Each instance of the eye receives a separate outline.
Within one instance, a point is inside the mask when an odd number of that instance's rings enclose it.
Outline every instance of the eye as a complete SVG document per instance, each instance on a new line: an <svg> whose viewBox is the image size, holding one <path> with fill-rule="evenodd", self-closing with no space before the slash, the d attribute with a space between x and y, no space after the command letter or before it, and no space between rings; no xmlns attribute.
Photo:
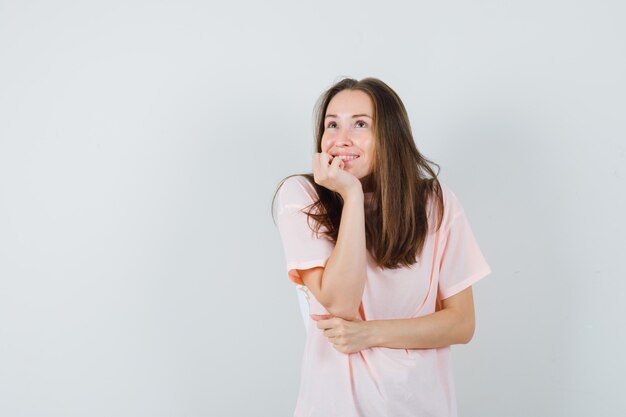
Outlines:
<svg viewBox="0 0 626 417"><path fill-rule="evenodd" d="M329 122L327 126L329 129L331 126L332 125L336 125L336 123L334 122Z"/></svg>
<svg viewBox="0 0 626 417"><path fill-rule="evenodd" d="M362 123L364 126L363 127L367 126L367 123L361 120L359 120L355 123L359 124L357 123Z"/></svg>

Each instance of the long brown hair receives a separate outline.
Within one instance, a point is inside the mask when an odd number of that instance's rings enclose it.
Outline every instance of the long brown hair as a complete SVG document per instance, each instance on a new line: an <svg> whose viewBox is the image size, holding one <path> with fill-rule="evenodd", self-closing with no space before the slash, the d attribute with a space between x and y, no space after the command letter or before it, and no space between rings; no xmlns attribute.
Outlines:
<svg viewBox="0 0 626 417"><path fill-rule="evenodd" d="M443 216L443 193L437 177L441 166L425 158L418 150L413 139L407 112L400 98L389 86L379 79L369 77L358 81L351 78L345 78L334 84L320 96L313 111L316 122L315 137L316 152L322 152L321 144L325 126L324 121L327 108L332 98L342 90L358 90L366 93L372 99L374 110L374 159L371 173L364 180L373 192L372 205L366 205L365 218L366 248L380 268L394 269L415 264L422 251L429 229L427 206L429 198L436 198L438 216L436 230L440 228ZM315 220L314 233L321 233L336 244L343 205L343 200L340 194L315 183L313 172L286 176L278 185L272 201L272 216L275 197L284 181L293 176L300 175L306 178L317 191L318 200L308 206L307 215ZM437 166L437 175L429 164Z"/></svg>

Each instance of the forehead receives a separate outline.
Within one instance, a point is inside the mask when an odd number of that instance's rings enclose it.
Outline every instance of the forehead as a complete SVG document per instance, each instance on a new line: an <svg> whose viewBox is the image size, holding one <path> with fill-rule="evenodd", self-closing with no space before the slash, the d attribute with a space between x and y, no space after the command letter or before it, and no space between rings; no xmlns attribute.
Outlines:
<svg viewBox="0 0 626 417"><path fill-rule="evenodd" d="M343 90L335 95L331 100L326 110L326 115L335 115L340 117L345 116L350 117L355 114L366 114L373 117L373 104L369 95L364 92L357 90Z"/></svg>

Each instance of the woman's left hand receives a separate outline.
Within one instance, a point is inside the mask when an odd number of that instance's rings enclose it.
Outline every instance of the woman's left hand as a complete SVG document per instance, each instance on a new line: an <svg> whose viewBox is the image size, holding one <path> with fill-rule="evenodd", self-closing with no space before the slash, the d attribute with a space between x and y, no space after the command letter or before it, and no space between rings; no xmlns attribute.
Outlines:
<svg viewBox="0 0 626 417"><path fill-rule="evenodd" d="M318 328L323 330L324 334L338 351L344 353L354 353L372 347L369 342L370 339L368 322L362 320L358 316L354 321L350 321L330 315L321 315L311 314L311 318L317 322L316 324Z"/></svg>

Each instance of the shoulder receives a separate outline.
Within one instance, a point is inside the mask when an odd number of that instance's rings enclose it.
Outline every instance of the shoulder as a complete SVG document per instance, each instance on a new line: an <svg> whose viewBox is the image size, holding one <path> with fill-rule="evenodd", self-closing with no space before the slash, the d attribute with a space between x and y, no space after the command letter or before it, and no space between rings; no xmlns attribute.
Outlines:
<svg viewBox="0 0 626 417"><path fill-rule="evenodd" d="M443 196L444 204L447 208L454 209L460 205L459 200L452 188L446 183L440 182L441 187Z"/></svg>
<svg viewBox="0 0 626 417"><path fill-rule="evenodd" d="M443 223L445 230L445 225L451 224L454 219L464 211L463 207L459 199L450 186L440 181L440 185L442 190L443 202L444 206Z"/></svg>
<svg viewBox="0 0 626 417"><path fill-rule="evenodd" d="M303 207L317 201L317 193L313 185L308 178L302 175L293 175L283 180L279 187L279 200L281 207L288 205L297 205Z"/></svg>

